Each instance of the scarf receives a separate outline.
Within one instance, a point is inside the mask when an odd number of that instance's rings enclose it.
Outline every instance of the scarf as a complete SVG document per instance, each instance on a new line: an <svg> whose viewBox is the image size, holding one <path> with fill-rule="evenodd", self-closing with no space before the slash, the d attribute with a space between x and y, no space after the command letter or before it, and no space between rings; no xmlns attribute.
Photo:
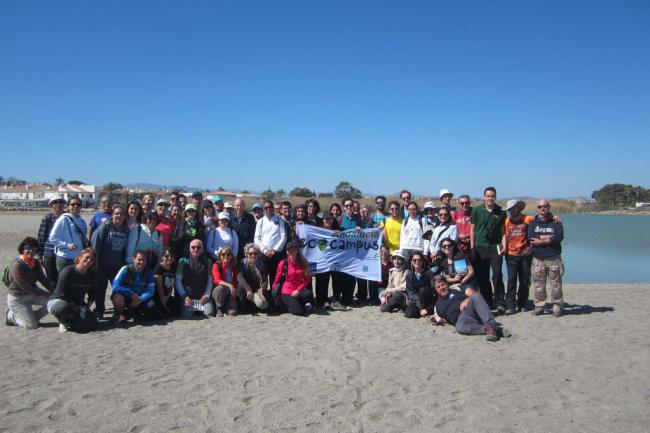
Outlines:
<svg viewBox="0 0 650 433"><path fill-rule="evenodd" d="M37 265L37 263L36 259L30 258L26 256L23 254L22 256L21 254L21 258L30 268L34 269Z"/></svg>

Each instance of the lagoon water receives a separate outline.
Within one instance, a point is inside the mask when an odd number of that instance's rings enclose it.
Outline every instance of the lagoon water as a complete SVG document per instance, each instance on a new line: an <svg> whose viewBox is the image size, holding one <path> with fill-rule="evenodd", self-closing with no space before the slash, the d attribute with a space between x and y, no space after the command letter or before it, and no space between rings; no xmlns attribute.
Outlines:
<svg viewBox="0 0 650 433"><path fill-rule="evenodd" d="M564 282L650 282L650 215L604 215L582 214L563 214L559 216L563 222L565 234L563 245L563 259L565 263L565 271Z"/></svg>

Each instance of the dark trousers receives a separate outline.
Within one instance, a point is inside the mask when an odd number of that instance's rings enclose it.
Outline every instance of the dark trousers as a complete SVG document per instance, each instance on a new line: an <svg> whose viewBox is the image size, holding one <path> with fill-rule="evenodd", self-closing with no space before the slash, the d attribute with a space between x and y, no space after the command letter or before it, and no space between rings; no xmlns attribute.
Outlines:
<svg viewBox="0 0 650 433"><path fill-rule="evenodd" d="M290 314L295 315L305 315L305 310L304 305L308 303L313 303L313 297L312 292L309 288L305 288L299 292L299 296L295 297L288 294L281 294L281 299L283 304L287 309Z"/></svg>
<svg viewBox="0 0 650 433"><path fill-rule="evenodd" d="M384 307L387 312L392 312L396 310L401 310L405 308L407 300L405 293L406 292L400 291L396 292L393 292L386 302L386 306Z"/></svg>
<svg viewBox="0 0 650 433"><path fill-rule="evenodd" d="M323 307L328 300L330 278L333 277L332 272L324 272L315 275L315 282L316 304Z"/></svg>
<svg viewBox="0 0 650 433"><path fill-rule="evenodd" d="M379 305L380 301L379 296L379 288L381 287L382 283L377 281L369 281L368 284L369 288L369 292L370 302L374 305Z"/></svg>
<svg viewBox="0 0 650 433"><path fill-rule="evenodd" d="M357 285L357 289L356 296L358 300L359 301L364 302L368 300L368 280L360 278L356 278Z"/></svg>
<svg viewBox="0 0 650 433"><path fill-rule="evenodd" d="M484 299L489 305L504 306L504 286L502 272L503 257L498 254L496 246L477 246L475 249L476 258L475 263L476 276L478 283L480 292ZM490 282L490 271L492 274L492 278Z"/></svg>
<svg viewBox="0 0 650 433"><path fill-rule="evenodd" d="M349 305L352 303L354 290L356 281L356 277L340 272L336 272L339 284L339 288L340 298L336 298L336 290L335 293L335 300L338 301L344 305Z"/></svg>
<svg viewBox="0 0 650 433"><path fill-rule="evenodd" d="M523 255L519 256L506 256L507 280L507 291L505 300L506 308L511 309L519 308L521 309L525 308L529 295L529 291L531 276L531 270L532 256L528 255ZM517 291L517 283L520 284Z"/></svg>
<svg viewBox="0 0 650 433"><path fill-rule="evenodd" d="M58 270L56 264L56 256L44 256L43 262L45 269L46 275L49 281L55 286L56 286L58 279Z"/></svg>
<svg viewBox="0 0 650 433"><path fill-rule="evenodd" d="M275 280L277 271L278 265L287 255L281 252L276 252L275 256L270 257L264 256L265 261L269 274L270 282L268 286L272 288Z"/></svg>
<svg viewBox="0 0 650 433"><path fill-rule="evenodd" d="M105 310L105 297L108 283L112 283L117 274L123 265L116 265L110 266L99 267L97 274L97 282L93 291L93 296L95 304L95 310L102 314Z"/></svg>
<svg viewBox="0 0 650 433"><path fill-rule="evenodd" d="M422 306L422 308L426 309L428 314L432 314L434 306L434 298L435 296L433 290L428 286L424 286L419 289L418 293L418 297ZM416 301L410 300L405 309L405 316L408 318L420 318L420 309Z"/></svg>
<svg viewBox="0 0 650 433"><path fill-rule="evenodd" d="M457 333L469 335L480 335L485 333L484 331L486 324L494 328L496 325L495 319L488 305L481 295L476 292L469 297L469 301L466 308L459 316L455 326Z"/></svg>

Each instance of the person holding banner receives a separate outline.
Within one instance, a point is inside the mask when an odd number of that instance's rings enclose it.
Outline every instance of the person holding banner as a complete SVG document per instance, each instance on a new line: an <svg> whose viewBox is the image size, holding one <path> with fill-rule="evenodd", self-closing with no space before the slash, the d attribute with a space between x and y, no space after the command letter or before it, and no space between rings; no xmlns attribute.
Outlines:
<svg viewBox="0 0 650 433"><path fill-rule="evenodd" d="M356 280L358 280L355 277L345 273L339 273L339 277L341 286L341 294L340 299L335 298L333 303L340 304L344 307L341 309L348 309L352 303ZM343 205L344 212L340 220L340 230L360 230L359 219L354 213L354 201L351 199L345 199Z"/></svg>
<svg viewBox="0 0 650 433"><path fill-rule="evenodd" d="M316 306L328 309L332 308L328 296L330 279L332 280L333 290L334 293L340 293L340 288L338 274L340 273L333 271L328 271L315 274L315 278ZM325 211L319 225L321 227L330 230L335 230L334 227L335 221L333 215L327 211Z"/></svg>
<svg viewBox="0 0 650 433"><path fill-rule="evenodd" d="M305 305L314 303L312 292L308 285L311 283L311 275L307 260L301 255L298 241L291 241L287 243L287 258L278 263L273 288L282 283L280 295L282 303L291 315L305 316L308 311Z"/></svg>

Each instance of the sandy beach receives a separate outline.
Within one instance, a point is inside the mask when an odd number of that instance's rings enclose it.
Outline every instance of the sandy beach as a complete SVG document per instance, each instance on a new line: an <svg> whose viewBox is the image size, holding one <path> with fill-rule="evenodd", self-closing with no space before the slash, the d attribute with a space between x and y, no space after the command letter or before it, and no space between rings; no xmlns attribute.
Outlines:
<svg viewBox="0 0 650 433"><path fill-rule="evenodd" d="M566 284L565 288L566 314L558 319L551 316L533 317L530 313L498 318L514 335L495 344L482 338L457 335L451 327L433 327L428 321L407 319L401 314L381 314L377 308L369 307L304 318L285 315L274 317L246 316L149 323L116 330L106 322L98 332L85 335L58 332L57 322L48 315L39 329L32 331L1 325L0 431L15 432L255 432L259 431L370 432L438 431L449 432L643 432L650 431L650 341L648 333L650 302L647 285ZM3 268L15 257L18 241L27 235L35 236L42 214L0 214L0 262ZM6 287L2 286L0 308L6 308Z"/></svg>

